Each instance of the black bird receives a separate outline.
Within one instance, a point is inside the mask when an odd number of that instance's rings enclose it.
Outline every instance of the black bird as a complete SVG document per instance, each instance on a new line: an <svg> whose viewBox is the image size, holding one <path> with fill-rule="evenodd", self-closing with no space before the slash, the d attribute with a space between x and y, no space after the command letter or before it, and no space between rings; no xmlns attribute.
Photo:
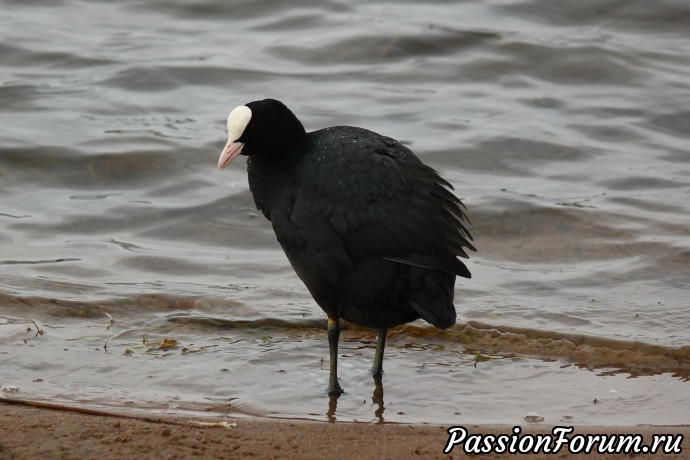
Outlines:
<svg viewBox="0 0 690 460"><path fill-rule="evenodd" d="M219 158L218 166L222 171L238 154L247 155L248 181L256 206L272 224L277 238L292 266L318 304L328 316L328 335L330 354L329 394L343 393L337 378L337 354L340 318L359 325L379 330L372 372L380 379L387 329L420 318L443 330L455 324L454 285L456 276L471 278L471 273L457 257L468 258L465 249L473 250L463 203L450 191L454 188L434 170L423 164L413 152L395 140L358 127L338 126L307 133L298 118L279 100L265 99L234 108L228 118L228 141Z"/></svg>

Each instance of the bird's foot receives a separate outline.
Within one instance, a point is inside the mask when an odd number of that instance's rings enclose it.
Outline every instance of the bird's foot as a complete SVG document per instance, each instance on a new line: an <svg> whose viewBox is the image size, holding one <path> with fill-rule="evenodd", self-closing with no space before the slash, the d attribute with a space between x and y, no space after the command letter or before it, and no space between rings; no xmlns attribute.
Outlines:
<svg viewBox="0 0 690 460"><path fill-rule="evenodd" d="M383 372L384 371L380 370L371 369L371 371L370 371L374 381L377 385L381 385L382 383Z"/></svg>
<svg viewBox="0 0 690 460"><path fill-rule="evenodd" d="M369 371L370 374L375 377L381 378L383 375L383 369L375 367L372 367Z"/></svg>
<svg viewBox="0 0 690 460"><path fill-rule="evenodd" d="M339 396L345 392L340 386L337 382L333 385L329 385L328 390L328 395L331 396Z"/></svg>
<svg viewBox="0 0 690 460"><path fill-rule="evenodd" d="M369 372L372 376L376 378L380 378L382 377L384 372L381 364L379 363L374 363L374 365L370 368Z"/></svg>

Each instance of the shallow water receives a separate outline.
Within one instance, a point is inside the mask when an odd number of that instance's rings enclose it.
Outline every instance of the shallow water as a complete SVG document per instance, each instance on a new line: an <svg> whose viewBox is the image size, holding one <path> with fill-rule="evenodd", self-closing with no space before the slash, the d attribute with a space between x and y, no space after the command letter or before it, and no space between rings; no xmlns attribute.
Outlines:
<svg viewBox="0 0 690 460"><path fill-rule="evenodd" d="M316 2L287 6L250 3L128 1L115 3L64 1L47 8L36 2L1 1L0 46L0 395L83 405L163 412L375 422L522 423L534 412L548 424L690 424L685 407L690 396L690 113L690 5L683 1L509 1L407 4ZM226 139L225 118L232 107L264 96L285 100L309 130L342 123L362 126L402 140L451 181L468 207L478 251L468 263L474 278L456 283L457 326L443 333L421 322L391 331L386 350L383 396L368 374L376 333L351 326L341 337L340 380L347 393L333 405L325 395L328 362L325 317L296 277L248 192L243 159L221 174L215 171L217 157Z"/></svg>

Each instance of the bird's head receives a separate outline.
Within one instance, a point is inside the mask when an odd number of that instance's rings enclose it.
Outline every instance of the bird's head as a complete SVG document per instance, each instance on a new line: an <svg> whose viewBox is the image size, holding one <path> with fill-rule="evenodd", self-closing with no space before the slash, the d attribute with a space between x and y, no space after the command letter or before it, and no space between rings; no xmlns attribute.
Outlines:
<svg viewBox="0 0 690 460"><path fill-rule="evenodd" d="M237 107L231 111L227 119L228 135L228 141L221 153L218 164L220 170L224 169L237 155L274 156L279 159L281 155L289 155L299 147L306 137L306 133L301 123L296 117L282 102L272 99L264 99L265 100L251 102Z"/></svg>

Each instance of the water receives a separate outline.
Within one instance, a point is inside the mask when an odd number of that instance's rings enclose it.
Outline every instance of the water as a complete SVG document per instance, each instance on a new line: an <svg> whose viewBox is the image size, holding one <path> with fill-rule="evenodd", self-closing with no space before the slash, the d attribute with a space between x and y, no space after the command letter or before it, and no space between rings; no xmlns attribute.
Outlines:
<svg viewBox="0 0 690 460"><path fill-rule="evenodd" d="M281 6L255 2L167 1L80 2L67 0L45 7L38 2L0 1L0 395L88 406L179 413L373 422L520 423L533 411L547 423L607 424L690 423L686 408L690 393L690 123L690 4L684 1L531 1L370 3L318 2ZM383 395L368 374L376 333L351 326L341 338L340 378L347 393L333 406L326 396L328 356L324 316L292 271L266 221L256 211L247 188L243 158L221 173L214 171L225 137L225 117L234 106L267 96L284 100L310 130L337 124L359 125L402 140L451 181L467 205L479 251L468 264L475 277L456 283L458 326L442 333L421 322L391 331L386 354Z"/></svg>

